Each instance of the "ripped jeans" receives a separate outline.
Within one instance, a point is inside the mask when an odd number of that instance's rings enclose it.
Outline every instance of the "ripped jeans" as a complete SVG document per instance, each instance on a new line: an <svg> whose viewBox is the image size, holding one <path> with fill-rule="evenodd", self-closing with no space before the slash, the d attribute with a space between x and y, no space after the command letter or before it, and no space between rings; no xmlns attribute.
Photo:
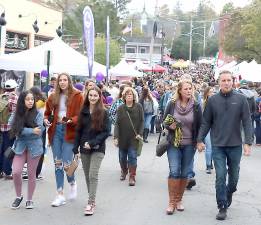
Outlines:
<svg viewBox="0 0 261 225"><path fill-rule="evenodd" d="M70 165L73 159L73 153L72 151L73 147L73 143L69 143L65 141L65 129L66 129L65 125L61 124L57 124L56 127L55 133L53 139L52 147L53 157L55 165L55 174L57 191L63 191L64 187L64 167ZM75 179L74 174L70 177L66 175L68 183L72 184L75 183Z"/></svg>

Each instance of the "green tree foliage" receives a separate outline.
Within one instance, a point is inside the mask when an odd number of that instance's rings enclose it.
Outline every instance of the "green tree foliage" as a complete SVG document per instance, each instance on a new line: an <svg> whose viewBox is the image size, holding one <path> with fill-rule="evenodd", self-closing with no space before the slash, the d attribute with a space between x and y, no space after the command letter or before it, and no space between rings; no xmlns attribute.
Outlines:
<svg viewBox="0 0 261 225"><path fill-rule="evenodd" d="M189 59L189 42L190 24L190 20L192 17L193 24L192 47L192 60L196 60L203 55L204 31L204 26L206 26L205 33L206 41L205 56L213 56L218 50L218 41L216 36L208 37L208 33L210 28L211 23L209 22L204 23L204 21L210 21L216 19L217 16L215 12L212 8L208 0L201 0L197 8L196 12L182 12L179 0L173 10L173 17L178 20L186 21L187 22L180 23L176 33L174 37L174 41L172 43L171 56L175 58Z"/></svg>
<svg viewBox="0 0 261 225"><path fill-rule="evenodd" d="M235 56L237 59L250 61L250 60L254 59L261 64L261 16L260 18L261 10L261 0L254 0L250 5L244 8L244 10L236 10L231 16L231 18L226 28L224 47L226 54Z"/></svg>
<svg viewBox="0 0 261 225"><path fill-rule="evenodd" d="M106 53L105 55L106 49L106 42L105 38L101 37L97 37L95 40L95 61L100 63L104 65L106 65ZM120 47L117 41L113 40L111 40L110 43L110 66L113 65L113 66L117 64L120 60Z"/></svg>

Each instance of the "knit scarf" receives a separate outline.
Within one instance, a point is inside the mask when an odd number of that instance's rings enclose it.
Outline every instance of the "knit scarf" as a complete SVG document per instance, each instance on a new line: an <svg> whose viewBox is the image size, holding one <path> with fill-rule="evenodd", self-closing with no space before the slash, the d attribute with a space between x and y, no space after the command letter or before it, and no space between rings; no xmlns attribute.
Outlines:
<svg viewBox="0 0 261 225"><path fill-rule="evenodd" d="M194 100L192 97L188 102L185 108L181 106L181 101L179 100L177 100L176 105L175 107L179 114L181 115L185 115L192 111L193 109L194 104Z"/></svg>

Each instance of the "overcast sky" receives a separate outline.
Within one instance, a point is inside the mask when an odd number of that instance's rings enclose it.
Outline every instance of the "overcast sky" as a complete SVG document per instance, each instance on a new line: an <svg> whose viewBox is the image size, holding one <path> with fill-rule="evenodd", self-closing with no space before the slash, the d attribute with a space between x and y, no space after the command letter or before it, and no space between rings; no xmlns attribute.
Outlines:
<svg viewBox="0 0 261 225"><path fill-rule="evenodd" d="M133 0L129 3L128 8L130 12L136 11L141 12L143 8L144 4L144 1L145 1L146 10L149 14L153 14L155 10L156 0ZM247 5L252 0L209 0L213 3L214 9L218 12L220 12L225 4L229 2L233 2L235 6L237 6L241 7ZM182 9L186 11L188 11L195 10L200 0L184 0L180 1L182 4ZM159 7L165 4L169 5L170 10L172 10L177 1L178 0L158 0L158 5Z"/></svg>

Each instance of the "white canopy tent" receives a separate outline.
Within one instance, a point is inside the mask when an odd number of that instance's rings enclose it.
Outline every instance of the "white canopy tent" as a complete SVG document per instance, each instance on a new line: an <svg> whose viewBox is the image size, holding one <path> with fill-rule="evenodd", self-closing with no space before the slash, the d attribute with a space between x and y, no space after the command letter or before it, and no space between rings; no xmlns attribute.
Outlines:
<svg viewBox="0 0 261 225"><path fill-rule="evenodd" d="M50 73L57 73L66 72L72 75L77 75L88 76L88 62L87 57L81 54L69 46L65 43L59 38L56 38L39 46L17 53L5 55L0 56L0 69L9 70L13 70L30 72L39 73L43 70L47 70L47 53L49 49L51 56L50 67L49 69ZM93 76L95 76L97 72L102 72L105 76L106 72L106 67L101 64L94 62L93 69Z"/></svg>
<svg viewBox="0 0 261 225"><path fill-rule="evenodd" d="M143 73L139 72L140 71L134 69L133 66L128 64L125 60L126 59L122 59L118 64L109 71L110 75L112 79L127 79L135 77L142 77L143 75Z"/></svg>

